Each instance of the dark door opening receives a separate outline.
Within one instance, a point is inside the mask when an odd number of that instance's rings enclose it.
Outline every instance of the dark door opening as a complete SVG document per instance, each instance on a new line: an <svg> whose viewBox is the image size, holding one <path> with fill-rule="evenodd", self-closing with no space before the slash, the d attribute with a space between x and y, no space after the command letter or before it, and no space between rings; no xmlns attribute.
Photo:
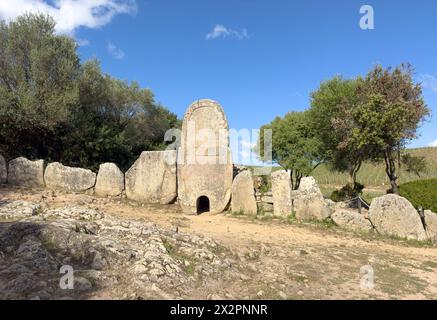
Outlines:
<svg viewBox="0 0 437 320"><path fill-rule="evenodd" d="M210 210L210 203L208 197L204 196L198 197L196 206L197 208L197 214L200 214L205 212L209 212Z"/></svg>

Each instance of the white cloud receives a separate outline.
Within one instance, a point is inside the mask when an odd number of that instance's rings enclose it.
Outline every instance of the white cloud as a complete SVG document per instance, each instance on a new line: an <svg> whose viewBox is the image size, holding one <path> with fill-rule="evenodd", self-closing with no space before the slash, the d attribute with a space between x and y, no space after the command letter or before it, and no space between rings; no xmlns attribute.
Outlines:
<svg viewBox="0 0 437 320"><path fill-rule="evenodd" d="M242 29L239 31L229 28L228 28L223 25L218 24L213 28L214 29L205 36L207 40L220 38L220 37L224 38L231 37L235 37L241 40L241 39L248 38L248 34L246 29Z"/></svg>
<svg viewBox="0 0 437 320"><path fill-rule="evenodd" d="M427 74L422 74L420 77L420 81L421 81L424 88L432 90L433 92L437 92L437 80L433 75Z"/></svg>
<svg viewBox="0 0 437 320"><path fill-rule="evenodd" d="M124 58L125 54L122 50L113 44L114 43L109 42L107 45L107 50L110 55L114 58L120 60Z"/></svg>
<svg viewBox="0 0 437 320"><path fill-rule="evenodd" d="M77 38L76 41L79 46L88 46L90 43L90 41L86 39L81 39Z"/></svg>
<svg viewBox="0 0 437 320"><path fill-rule="evenodd" d="M9 21L25 13L43 13L51 15L56 20L56 29L58 33L69 34L73 34L76 29L80 27L98 28L111 22L115 15L128 13L131 14L136 12L137 8L135 0L54 0L49 2L41 0L0 0L0 18Z"/></svg>
<svg viewBox="0 0 437 320"><path fill-rule="evenodd" d="M428 146L431 147L437 147L437 140L435 140L431 142Z"/></svg>

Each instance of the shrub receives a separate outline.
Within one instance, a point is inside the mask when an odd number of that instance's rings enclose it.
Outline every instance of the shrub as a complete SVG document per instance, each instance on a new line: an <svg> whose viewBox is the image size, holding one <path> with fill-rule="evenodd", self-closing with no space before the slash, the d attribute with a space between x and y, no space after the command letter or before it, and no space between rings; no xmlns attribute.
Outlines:
<svg viewBox="0 0 437 320"><path fill-rule="evenodd" d="M352 188L352 185L348 183L348 184L343 187L339 190L337 190L333 191L330 198L334 201L337 202L349 200L361 195L364 188L364 185L357 183L356 182Z"/></svg>
<svg viewBox="0 0 437 320"><path fill-rule="evenodd" d="M421 180L413 181L400 185L400 195L408 200L412 203L414 207L418 208L422 208L426 210L430 210L437 213L437 179L429 179L425 180Z"/></svg>
<svg viewBox="0 0 437 320"><path fill-rule="evenodd" d="M259 191L264 194L270 191L271 191L271 180L266 176L261 176L261 182L259 187Z"/></svg>

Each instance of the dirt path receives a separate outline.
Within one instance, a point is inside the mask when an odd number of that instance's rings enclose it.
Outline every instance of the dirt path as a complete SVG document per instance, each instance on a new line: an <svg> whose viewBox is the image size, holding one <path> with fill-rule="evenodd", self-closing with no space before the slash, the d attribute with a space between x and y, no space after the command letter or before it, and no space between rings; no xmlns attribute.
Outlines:
<svg viewBox="0 0 437 320"><path fill-rule="evenodd" d="M179 229L183 232L202 234L215 240L239 254L246 263L247 269L242 272L241 283L228 284L221 290L222 298L325 299L381 299L437 299L437 248L421 244L383 238L379 236L357 235L339 229L335 227L329 228L323 225L292 223L280 220L259 220L248 217L238 217L222 214L215 215L205 214L198 216L183 215L178 206L141 205L127 201L100 199L84 195L53 195L46 191L30 193L15 190L2 193L6 198L40 201L50 206L59 206L75 204L86 205L122 217L151 221L162 226ZM373 278L373 282L363 282L365 276Z"/></svg>

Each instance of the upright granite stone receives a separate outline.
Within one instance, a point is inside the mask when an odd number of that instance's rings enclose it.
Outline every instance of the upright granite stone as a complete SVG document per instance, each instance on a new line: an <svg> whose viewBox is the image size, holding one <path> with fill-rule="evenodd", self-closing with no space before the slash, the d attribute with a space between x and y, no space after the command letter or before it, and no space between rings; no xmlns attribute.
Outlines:
<svg viewBox="0 0 437 320"><path fill-rule="evenodd" d="M83 192L92 188L95 186L96 178L96 174L90 170L79 168L65 166L58 162L54 162L49 164L46 169L44 176L47 188L54 190L57 190L73 192Z"/></svg>
<svg viewBox="0 0 437 320"><path fill-rule="evenodd" d="M419 214L410 202L406 199L397 195L389 194L374 199L371 204L369 211L369 218L376 230L380 233L385 235L394 236L410 239L419 240L426 240L426 234Z"/></svg>
<svg viewBox="0 0 437 320"><path fill-rule="evenodd" d="M425 226L427 235L429 240L430 240L434 243L437 243L437 214L433 212L430 210L425 210L424 213Z"/></svg>
<svg viewBox="0 0 437 320"><path fill-rule="evenodd" d="M178 151L178 198L180 206L185 213L198 214L204 212L219 213L225 210L229 203L231 195L233 172L232 158L229 146L229 132L227 119L222 108L218 103L211 100L200 100L192 103L185 114L182 126L181 145Z"/></svg>
<svg viewBox="0 0 437 320"><path fill-rule="evenodd" d="M95 194L102 197L109 196L113 197L121 195L124 189L124 175L122 171L118 168L116 164L112 163L105 163L100 165L99 170L97 177L95 189Z"/></svg>
<svg viewBox="0 0 437 320"><path fill-rule="evenodd" d="M279 216L286 216L292 213L292 202L291 195L292 189L291 182L290 171L280 170L272 173L271 176L272 189L273 199L274 215Z"/></svg>
<svg viewBox="0 0 437 320"><path fill-rule="evenodd" d="M232 192L231 203L233 212L243 212L249 214L257 214L257 206L254 189L254 185L251 172L248 169L239 173L235 178L233 182L232 188Z"/></svg>
<svg viewBox="0 0 437 320"><path fill-rule="evenodd" d="M315 180L313 177L305 177L301 179L300 185L298 190L292 193L293 203L293 209L296 214L296 218L300 220L319 220L321 221L327 219L331 214L331 210L328 204L326 203L322 193Z"/></svg>
<svg viewBox="0 0 437 320"><path fill-rule="evenodd" d="M177 193L176 168L176 150L168 150L166 151L144 151L131 167L125 174L126 196L130 199L147 203L156 203L167 204L171 203L176 199Z"/></svg>
<svg viewBox="0 0 437 320"><path fill-rule="evenodd" d="M0 184L6 184L7 182L7 165L5 160L3 156L1 154L0 156Z"/></svg>
<svg viewBox="0 0 437 320"><path fill-rule="evenodd" d="M8 171L8 183L12 185L28 187L44 187L44 160L31 161L23 157L19 157L10 161Z"/></svg>

